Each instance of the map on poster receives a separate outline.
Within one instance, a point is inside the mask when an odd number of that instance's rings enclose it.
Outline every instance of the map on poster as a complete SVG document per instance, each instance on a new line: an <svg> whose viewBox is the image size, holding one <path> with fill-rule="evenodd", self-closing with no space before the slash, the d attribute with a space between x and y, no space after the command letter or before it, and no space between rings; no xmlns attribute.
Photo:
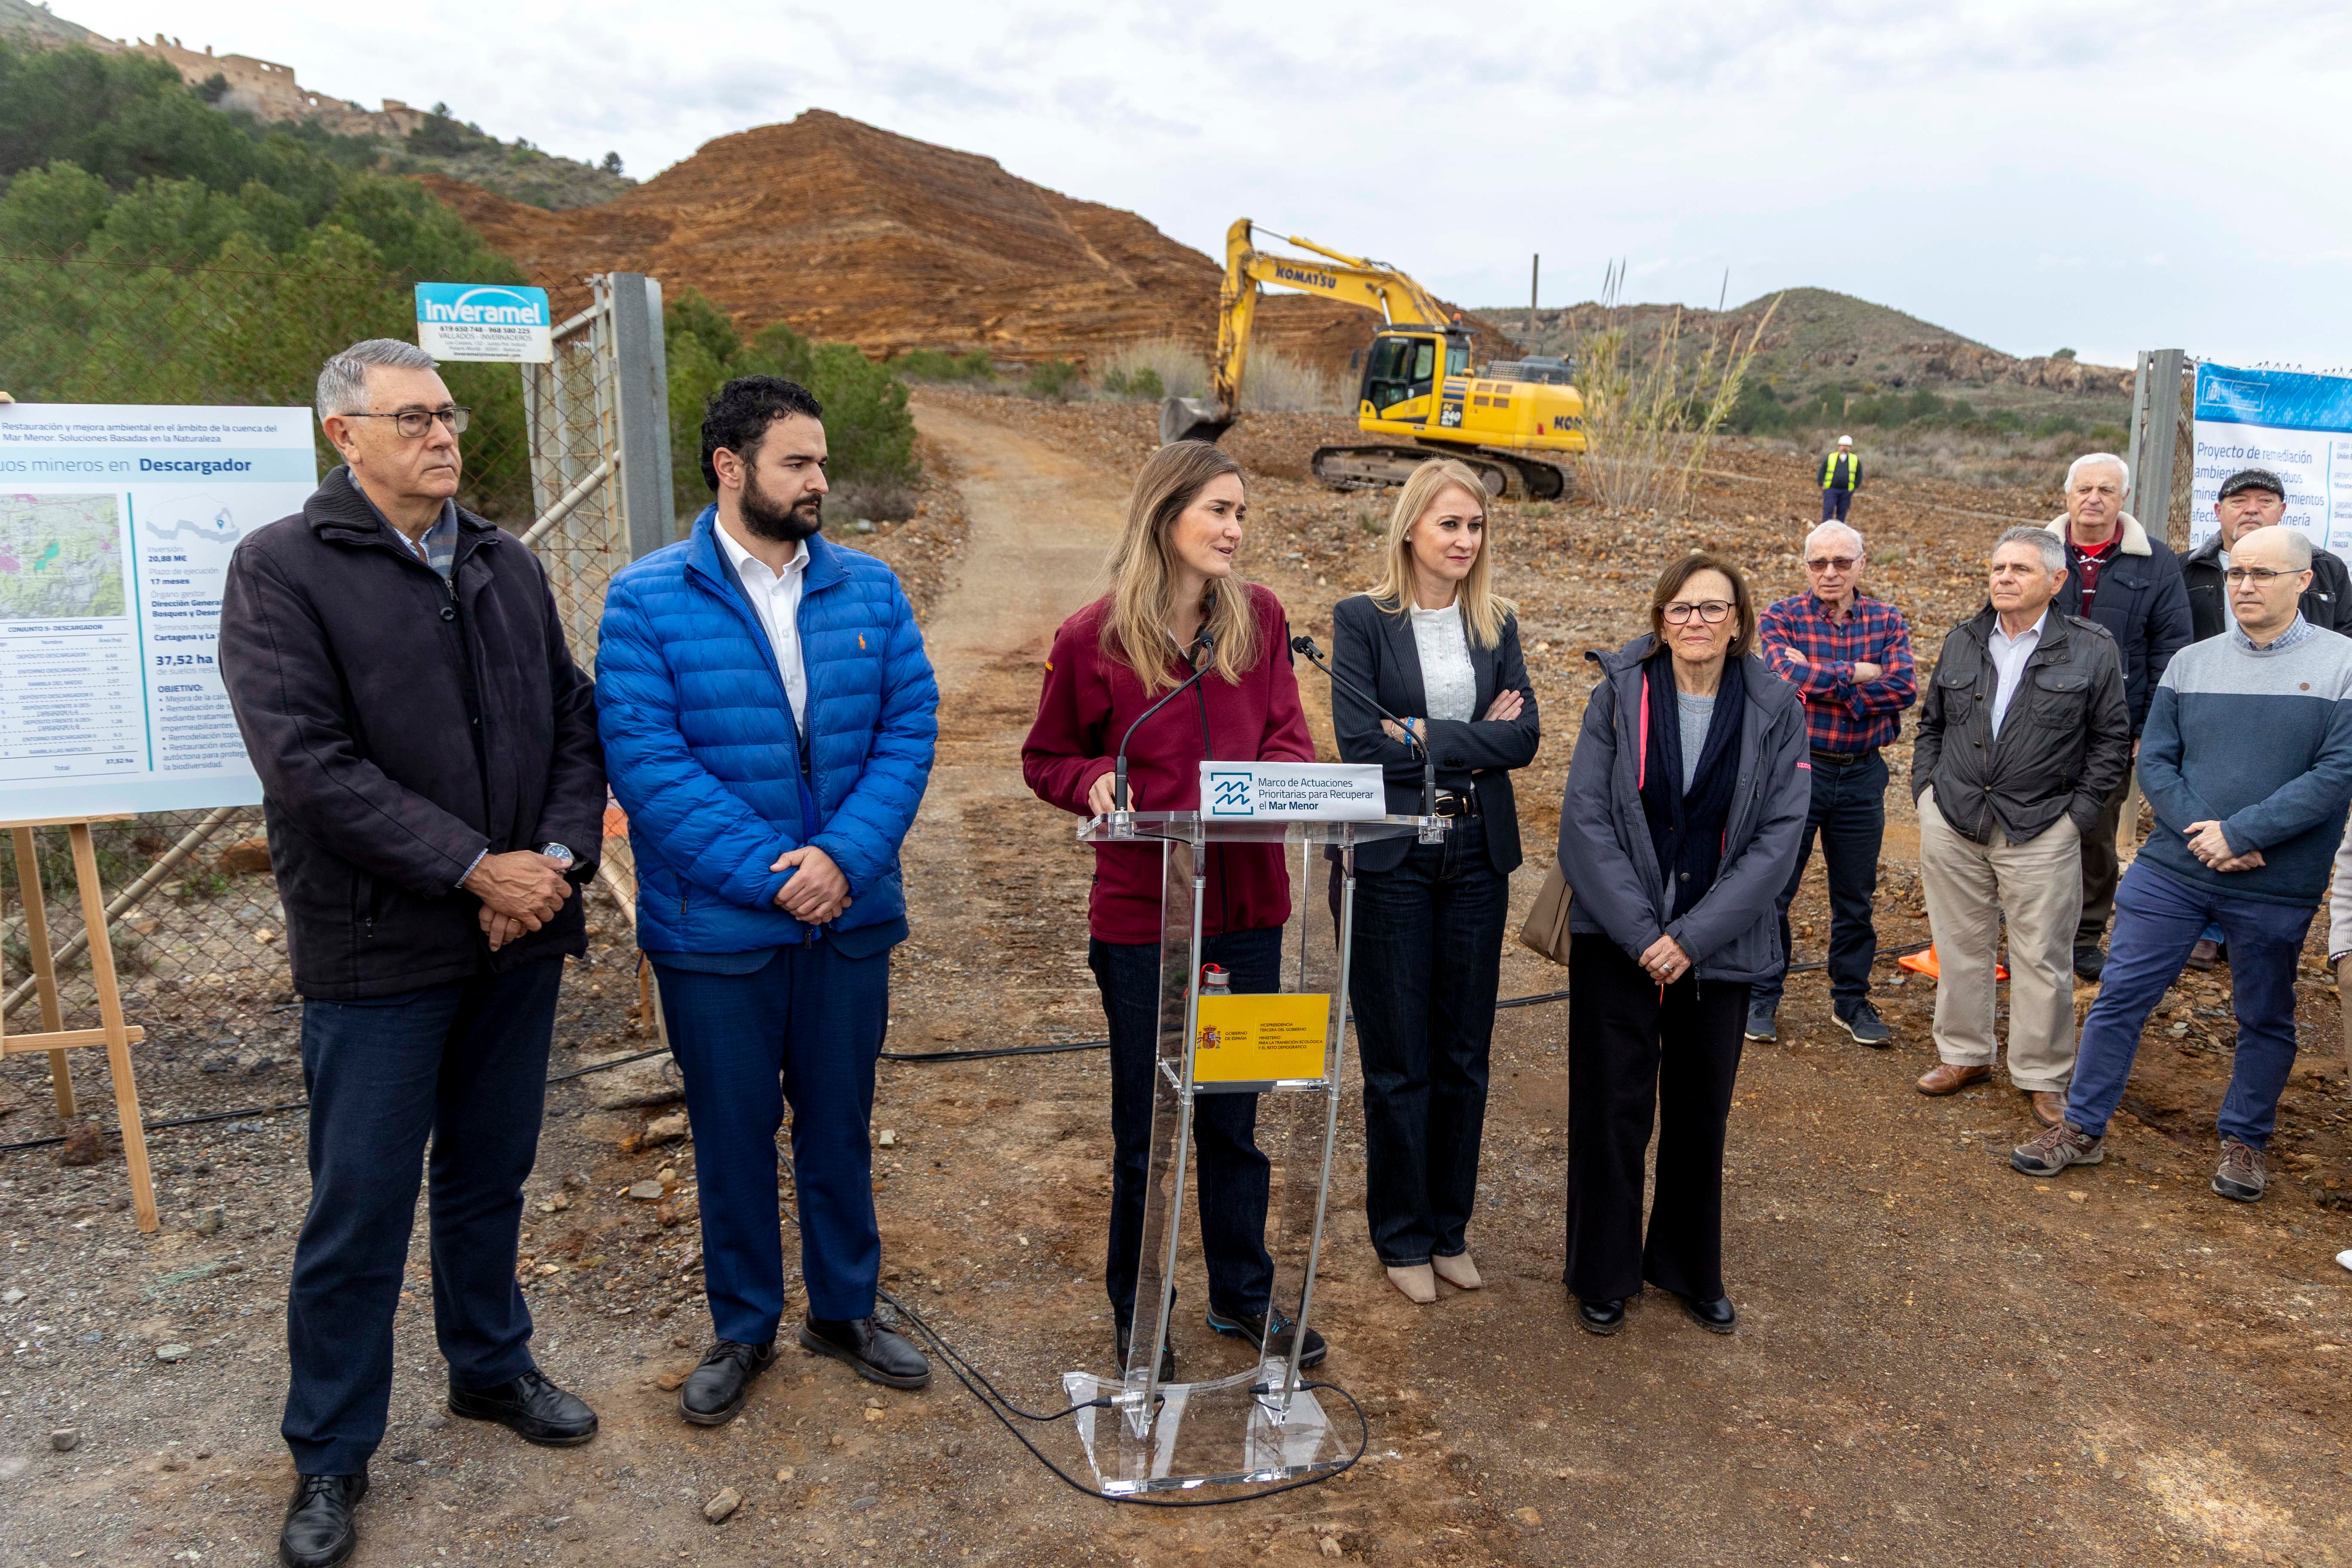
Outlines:
<svg viewBox="0 0 2352 1568"><path fill-rule="evenodd" d="M0 791L14 816L181 810L257 803L261 797L215 665L220 603L231 551L248 530L299 510L318 480L308 409L0 404Z"/></svg>
<svg viewBox="0 0 2352 1568"><path fill-rule="evenodd" d="M2258 468L2273 470L2287 487L2284 522L2305 532L2315 545L2340 552L2352 542L2352 378L2269 369L2242 369L2204 363L2196 368L2195 385L2194 462L2191 478L2190 535L2196 544L2219 531L2214 507L2221 484L2241 468Z"/></svg>

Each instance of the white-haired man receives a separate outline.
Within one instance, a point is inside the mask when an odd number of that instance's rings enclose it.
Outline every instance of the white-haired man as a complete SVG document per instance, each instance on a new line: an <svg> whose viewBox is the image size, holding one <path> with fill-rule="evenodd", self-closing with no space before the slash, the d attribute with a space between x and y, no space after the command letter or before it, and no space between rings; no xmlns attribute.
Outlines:
<svg viewBox="0 0 2352 1568"><path fill-rule="evenodd" d="M1919 814L1921 874L1940 966L1933 1027L1939 1062L1916 1081L1922 1094L1946 1096L1990 1079L1996 1054L1996 952L2005 926L2012 981L2008 1043L2009 1077L2046 1125L2060 1120L2074 1061L2074 1026L2068 956L2079 910L2082 837L2129 763L2130 726L2114 638L2093 622L2055 612L2052 601L2067 578L2064 547L2043 529L2022 525L2001 535L1988 563L1989 604L1945 637L1915 736L1911 785Z"/></svg>
<svg viewBox="0 0 2352 1568"><path fill-rule="evenodd" d="M2066 472L2065 514L2047 525L2066 547L2069 579L2054 602L2057 611L2100 624L2115 637L2121 659L2135 743L2146 724L2151 699L2174 655L2192 640L2191 616L2182 567L2163 537L2163 519L2153 535L2125 508L2131 489L2128 465L2112 453L2091 453L2076 458ZM2112 914L2120 866L2116 844L2122 805L2129 783L2129 771L2110 793L2096 824L2084 834L2083 847L2084 901L2074 942L2074 971L2084 980L2098 981L2105 960L2100 944Z"/></svg>
<svg viewBox="0 0 2352 1568"><path fill-rule="evenodd" d="M1873 911L1889 771L1880 753L1899 733L1901 711L1917 700L1907 623L1893 605L1860 594L1867 563L1863 536L1845 523L1827 521L1806 536L1803 562L1811 590L1777 601L1760 617L1759 644L1769 668L1799 689L1806 710L1811 752L1811 807L1797 862L1779 897L1782 975L1752 985L1747 1037L1772 1040L1790 939L1788 915L1818 834L1822 843L1832 910L1828 960L1833 1017L1863 1046L1885 1047L1893 1037L1869 1001L1869 980L1876 952Z"/></svg>
<svg viewBox="0 0 2352 1568"><path fill-rule="evenodd" d="M584 1444L598 1429L593 1410L539 1371L516 1266L524 1184L535 1158L563 958L586 951L579 884L593 872L606 797L592 681L572 661L543 568L521 542L457 503L467 417L421 349L395 340L368 340L327 360L315 395L323 433L343 459L297 513L250 533L230 557L219 624L219 668L262 787L271 865L283 902L309 1099L310 1206L293 1253L286 1328L291 1373L282 1426L299 1477L279 1539L285 1568L331 1568L351 1555L370 1458L383 1436L394 1379L394 1334L421 1176L429 1174L432 1312L453 1415L502 1424L541 1446Z"/></svg>
<svg viewBox="0 0 2352 1568"><path fill-rule="evenodd" d="M2047 1179L2072 1164L2100 1163L2108 1121L2120 1103L2148 1015L2179 978L2200 931L2218 921L2231 948L2231 998L2237 1028L2231 1082L2217 1116L2221 1151L2211 1190L2231 1201L2258 1202L2266 1187L2264 1151L2298 1049L2295 983L2304 943L2326 885L2352 802L2352 639L2310 626L2297 607L2311 581L2311 543L2294 529L2268 526L2240 537L2227 575L2234 629L2195 645L2172 662L2149 710L2140 767L2158 826L2122 880L2105 981L2082 1027L2079 1053L2061 1125L2011 1152L2015 1170Z"/></svg>

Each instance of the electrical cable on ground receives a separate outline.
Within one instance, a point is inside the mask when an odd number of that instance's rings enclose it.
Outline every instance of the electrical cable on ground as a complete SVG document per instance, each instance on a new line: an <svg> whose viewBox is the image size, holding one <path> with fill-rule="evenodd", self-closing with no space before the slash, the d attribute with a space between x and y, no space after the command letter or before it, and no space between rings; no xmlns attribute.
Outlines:
<svg viewBox="0 0 2352 1568"><path fill-rule="evenodd" d="M1052 1055L1108 1048L1108 1040L1101 1039L1022 1046L913 1053L880 1052L879 1060L907 1063L941 1063ZM306 1110L308 1100L142 1122L144 1131L159 1131ZM546 1082L552 1085L669 1054L667 1047L658 1047L550 1075ZM1497 1011L1550 1004L1568 999L1569 991L1559 990L1496 1000ZM0 1153L55 1145L66 1141L62 1134L0 1144ZM1882 963L1927 950L1933 943L1922 942L1878 952L1876 962ZM1825 970L1825 960L1790 965L1789 974Z"/></svg>
<svg viewBox="0 0 2352 1568"><path fill-rule="evenodd" d="M1082 1495L1118 1504L1168 1508L1203 1508L1244 1503L1329 1480L1355 1466L1369 1447L1369 1425L1359 1402L1342 1386L1324 1381L1300 1380L1300 1390L1327 1390L1347 1400L1358 1419L1360 1434L1355 1452L1336 1467L1237 1495L1205 1498L1171 1499L1146 1494L1117 1494L1088 1487L1056 1465L1007 1415L1040 1425L1059 1421L1086 1409L1115 1409L1115 1402L1103 1397L1045 1415L1023 1410L1003 1394L915 1310L886 1289L878 1292L884 1301L925 1338L957 1379L1043 1467L1064 1484ZM1261 1384L1253 1394L1267 1391Z"/></svg>

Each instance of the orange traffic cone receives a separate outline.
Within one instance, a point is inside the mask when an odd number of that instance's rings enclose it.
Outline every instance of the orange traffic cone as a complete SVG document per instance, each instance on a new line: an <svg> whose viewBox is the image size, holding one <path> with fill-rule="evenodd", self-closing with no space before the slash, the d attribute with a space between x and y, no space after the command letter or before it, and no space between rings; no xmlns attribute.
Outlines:
<svg viewBox="0 0 2352 1568"><path fill-rule="evenodd" d="M1924 951L1901 956L1897 961L1899 967L1932 979L1939 979L1940 972L1934 947L1931 945ZM1996 982L2002 982L2010 978L2006 966L1996 964Z"/></svg>

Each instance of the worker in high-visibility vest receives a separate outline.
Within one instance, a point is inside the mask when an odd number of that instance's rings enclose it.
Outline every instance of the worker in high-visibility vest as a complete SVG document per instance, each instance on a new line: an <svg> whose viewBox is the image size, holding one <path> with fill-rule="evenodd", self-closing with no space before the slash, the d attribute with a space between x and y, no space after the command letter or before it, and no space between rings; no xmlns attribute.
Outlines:
<svg viewBox="0 0 2352 1568"><path fill-rule="evenodd" d="M1822 521L1846 521L1853 493L1860 488L1863 478L1861 462L1851 437L1841 435L1834 449L1824 460L1820 481L1822 491Z"/></svg>

